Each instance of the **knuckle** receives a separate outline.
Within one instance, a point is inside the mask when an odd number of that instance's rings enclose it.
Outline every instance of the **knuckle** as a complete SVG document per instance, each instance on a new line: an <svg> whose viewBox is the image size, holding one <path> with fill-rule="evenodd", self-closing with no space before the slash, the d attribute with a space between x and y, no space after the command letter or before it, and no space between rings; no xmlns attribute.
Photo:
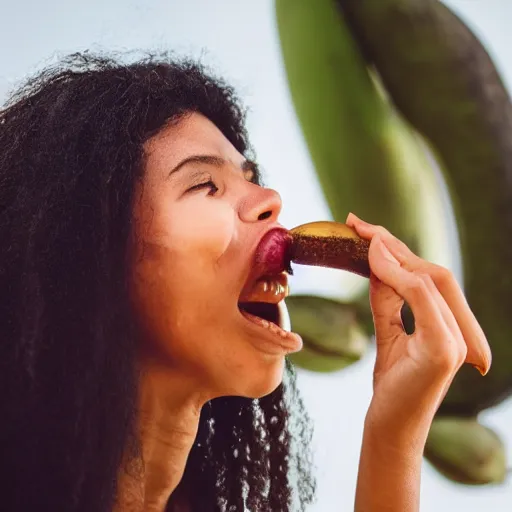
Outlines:
<svg viewBox="0 0 512 512"><path fill-rule="evenodd" d="M448 373L452 372L459 366L459 362L460 358L457 350L452 350L446 349L438 352L435 356L432 361L436 368L443 372Z"/></svg>
<svg viewBox="0 0 512 512"><path fill-rule="evenodd" d="M416 274L425 284L425 285L430 286L433 284L433 280L431 275L429 273L425 272L420 272Z"/></svg>
<svg viewBox="0 0 512 512"><path fill-rule="evenodd" d="M428 281L428 275L422 273L420 274L413 274L411 280L410 286L411 292L414 295L418 298L424 298L429 295L430 291Z"/></svg>
<svg viewBox="0 0 512 512"><path fill-rule="evenodd" d="M450 270L445 267L438 265L433 265L431 273L432 277L439 283L443 284L447 284L452 282L456 279L453 274Z"/></svg>
<svg viewBox="0 0 512 512"><path fill-rule="evenodd" d="M459 366L461 366L465 361L467 356L468 350L466 343L463 340L462 343L459 343Z"/></svg>
<svg viewBox="0 0 512 512"><path fill-rule="evenodd" d="M464 343L460 343L455 337L449 336L444 345L444 349L438 351L432 359L432 362L438 370L444 373L450 373L459 369L465 361L467 353L467 348Z"/></svg>
<svg viewBox="0 0 512 512"><path fill-rule="evenodd" d="M400 239L388 231L389 235L392 239L397 249L401 250L402 253L410 255L410 254L414 254L405 242Z"/></svg>
<svg viewBox="0 0 512 512"><path fill-rule="evenodd" d="M389 239L389 237L392 237L391 233L384 227L381 225L376 225L375 228L377 232L382 235L384 239Z"/></svg>

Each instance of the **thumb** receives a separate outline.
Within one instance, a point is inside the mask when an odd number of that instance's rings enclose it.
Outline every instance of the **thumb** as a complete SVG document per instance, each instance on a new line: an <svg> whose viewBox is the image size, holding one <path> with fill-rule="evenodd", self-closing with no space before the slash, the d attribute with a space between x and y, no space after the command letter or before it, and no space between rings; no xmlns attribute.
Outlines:
<svg viewBox="0 0 512 512"><path fill-rule="evenodd" d="M375 330L375 334L377 343L384 342L394 339L405 332L401 316L401 310L405 300L391 287L378 278L372 270L370 277L370 284L369 295ZM387 250L382 241L378 233L372 239L369 252L369 257L370 269L377 268L383 278L386 274L385 270L389 264L384 260L392 258L397 264L398 262L391 253Z"/></svg>

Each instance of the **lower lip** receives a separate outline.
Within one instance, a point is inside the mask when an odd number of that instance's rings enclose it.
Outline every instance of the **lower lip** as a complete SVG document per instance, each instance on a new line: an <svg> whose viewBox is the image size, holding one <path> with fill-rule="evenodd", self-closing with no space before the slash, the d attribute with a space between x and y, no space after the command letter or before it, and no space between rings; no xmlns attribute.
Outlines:
<svg viewBox="0 0 512 512"><path fill-rule="evenodd" d="M296 333L285 331L277 325L273 323L242 310L239 310L244 318L252 324L258 327L260 331L268 335L268 337L272 339L272 345L276 345L286 352L291 353L297 352L301 350L303 346L303 339Z"/></svg>

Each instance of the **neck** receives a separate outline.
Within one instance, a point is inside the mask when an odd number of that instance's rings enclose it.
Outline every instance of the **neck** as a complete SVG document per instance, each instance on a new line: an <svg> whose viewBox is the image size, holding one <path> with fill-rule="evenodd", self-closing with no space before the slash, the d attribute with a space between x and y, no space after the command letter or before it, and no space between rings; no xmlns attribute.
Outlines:
<svg viewBox="0 0 512 512"><path fill-rule="evenodd" d="M163 512L171 495L183 476L188 456L193 445L198 429L201 409L206 400L194 388L192 382L187 382L186 378L156 364L146 364L139 385L140 393L139 398L138 425L144 469L142 477L122 472L119 481L119 497L115 512Z"/></svg>

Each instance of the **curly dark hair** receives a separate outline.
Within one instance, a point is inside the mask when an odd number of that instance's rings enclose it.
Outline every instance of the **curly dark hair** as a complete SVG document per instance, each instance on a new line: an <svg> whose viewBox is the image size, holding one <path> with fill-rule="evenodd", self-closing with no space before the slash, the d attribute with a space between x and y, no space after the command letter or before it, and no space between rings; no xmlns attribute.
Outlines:
<svg viewBox="0 0 512 512"><path fill-rule="evenodd" d="M129 64L110 56L82 52L69 55L27 80L9 98L0 113L0 492L3 510L44 510L72 512L110 512L116 499L117 475L127 450L130 455L127 467L137 472L141 466L141 447L134 427L137 409L138 376L135 369L135 348L140 337L129 298L129 243L133 232L132 201L137 180L143 179L145 165L144 142L168 124L194 111L210 118L241 154L252 153L244 126L246 115L232 88L190 59L173 59L168 52L148 53L140 60ZM226 396L208 402L201 411L199 429L181 481L168 503L167 511L174 510L176 495L185 496L193 512L222 511L280 511L301 510L313 500L316 484L311 472L311 424L296 386L296 373L288 359L283 383L271 394L258 400Z"/></svg>

